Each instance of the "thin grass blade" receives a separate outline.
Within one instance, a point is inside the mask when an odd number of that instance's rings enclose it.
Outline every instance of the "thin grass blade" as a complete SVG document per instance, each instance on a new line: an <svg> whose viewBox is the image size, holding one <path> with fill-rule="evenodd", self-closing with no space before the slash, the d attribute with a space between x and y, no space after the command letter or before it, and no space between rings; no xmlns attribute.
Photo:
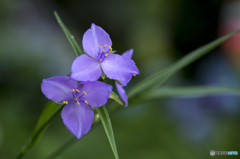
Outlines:
<svg viewBox="0 0 240 159"><path fill-rule="evenodd" d="M60 105L51 101L49 101L49 102L46 106L40 117L38 122L36 128L35 128L31 138L30 139L30 140L22 150L18 156L16 157L19 159L23 157L26 152L27 151L31 149L39 140L47 128L51 120L60 112L64 105L62 104L60 104Z"/></svg>
<svg viewBox="0 0 240 159"><path fill-rule="evenodd" d="M185 56L175 63L165 69L160 71L149 77L143 80L137 84L131 89L127 93L128 97L131 98L138 94L139 93L153 86L154 84L154 89L156 89L161 86L174 74L181 69L187 66L201 57L208 53L212 50L218 46L228 38L233 35L239 32L240 32L240 29L238 29L234 31L211 42L191 52Z"/></svg>
<svg viewBox="0 0 240 159"><path fill-rule="evenodd" d="M54 14L60 26L64 32L67 38L74 50L77 56L82 55L80 54L84 54L81 48L76 41L73 35L69 32L67 28L62 21L56 11L54 11Z"/></svg>
<svg viewBox="0 0 240 159"><path fill-rule="evenodd" d="M103 125L105 131L111 146L113 152L116 159L119 159L117 149L115 140L113 131L109 115L105 106L100 107L96 108L97 111L99 115Z"/></svg>
<svg viewBox="0 0 240 159"><path fill-rule="evenodd" d="M240 96L240 89L238 88L227 87L219 86L195 86L193 87L188 87L162 88L145 96L144 98L148 100L163 98L174 97L199 97L212 95L227 94Z"/></svg>

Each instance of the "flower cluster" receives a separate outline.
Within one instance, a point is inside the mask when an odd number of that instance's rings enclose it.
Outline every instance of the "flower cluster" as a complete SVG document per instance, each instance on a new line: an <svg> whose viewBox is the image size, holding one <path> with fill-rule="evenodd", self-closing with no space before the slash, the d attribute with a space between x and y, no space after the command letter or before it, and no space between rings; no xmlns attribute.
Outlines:
<svg viewBox="0 0 240 159"><path fill-rule="evenodd" d="M47 98L52 100L57 103L62 103L66 104L62 110L61 115L63 122L70 132L79 139L90 130L93 121L94 113L92 108L99 107L106 104L112 90L112 86L98 81L102 74L106 75L110 79L116 80L116 86L118 91L126 106L128 105L128 99L123 88L130 81L132 77L140 73L134 62L131 58L133 53L133 49L126 51L122 56L115 54L112 48L112 42L109 35L100 27L92 24L90 29L85 32L82 40L83 48L86 54L78 56L73 62L71 69L71 73L70 77L60 76L50 78L42 80L41 89L42 91ZM77 81L83 81L78 84Z"/></svg>

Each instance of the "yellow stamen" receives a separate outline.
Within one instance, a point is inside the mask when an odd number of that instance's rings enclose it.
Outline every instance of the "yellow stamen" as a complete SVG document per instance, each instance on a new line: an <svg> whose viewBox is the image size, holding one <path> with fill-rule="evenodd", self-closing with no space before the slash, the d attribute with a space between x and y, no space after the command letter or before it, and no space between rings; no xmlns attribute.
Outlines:
<svg viewBox="0 0 240 159"><path fill-rule="evenodd" d="M105 48L107 45L104 45Z"/></svg>
<svg viewBox="0 0 240 159"><path fill-rule="evenodd" d="M77 89L76 90L77 92L81 92Z"/></svg>
<svg viewBox="0 0 240 159"><path fill-rule="evenodd" d="M76 89L72 89L71 92L74 92L75 90Z"/></svg>
<svg viewBox="0 0 240 159"><path fill-rule="evenodd" d="M133 74L133 76L136 76L136 74Z"/></svg>
<svg viewBox="0 0 240 159"><path fill-rule="evenodd" d="M112 51L112 47L110 45L109 47L110 51Z"/></svg>
<svg viewBox="0 0 240 159"><path fill-rule="evenodd" d="M77 99L77 104L80 105L79 101Z"/></svg>
<svg viewBox="0 0 240 159"><path fill-rule="evenodd" d="M105 52L104 48L103 50L102 48L102 52Z"/></svg>
<svg viewBox="0 0 240 159"><path fill-rule="evenodd" d="M105 56L108 56L108 53L106 53Z"/></svg>
<svg viewBox="0 0 240 159"><path fill-rule="evenodd" d="M87 95L85 91L84 90L84 95Z"/></svg>
<svg viewBox="0 0 240 159"><path fill-rule="evenodd" d="M64 104L68 104L68 101L63 101Z"/></svg>
<svg viewBox="0 0 240 159"><path fill-rule="evenodd" d="M85 99L85 102L88 106L88 103Z"/></svg>
<svg viewBox="0 0 240 159"><path fill-rule="evenodd" d="M99 46L99 48L102 48L102 46Z"/></svg>

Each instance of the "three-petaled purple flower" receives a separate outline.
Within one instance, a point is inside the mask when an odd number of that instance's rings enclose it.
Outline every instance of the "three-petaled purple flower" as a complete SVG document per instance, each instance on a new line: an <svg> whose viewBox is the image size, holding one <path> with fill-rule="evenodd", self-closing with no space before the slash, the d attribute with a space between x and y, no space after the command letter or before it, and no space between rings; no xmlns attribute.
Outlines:
<svg viewBox="0 0 240 159"><path fill-rule="evenodd" d="M66 104L61 113L62 120L65 125L70 131L73 134L79 139L90 130L93 121L94 113L91 107L99 107L105 104L109 97L112 90L112 86L106 84L98 81L90 81L84 82L77 84L76 81L64 76L51 77L53 78L44 79L41 85L41 89L44 94L47 98L52 100L57 103L62 102Z"/></svg>
<svg viewBox="0 0 240 159"><path fill-rule="evenodd" d="M134 62L131 58L125 58L112 52L112 42L110 37L107 32L106 32L100 27L92 24L90 29L89 29L84 33L82 43L84 51L90 56L85 55L81 55L76 58L73 63L71 69L72 72L70 78L80 81L95 81L99 79L103 71L108 78L120 81L124 81L129 82L132 76L140 73Z"/></svg>

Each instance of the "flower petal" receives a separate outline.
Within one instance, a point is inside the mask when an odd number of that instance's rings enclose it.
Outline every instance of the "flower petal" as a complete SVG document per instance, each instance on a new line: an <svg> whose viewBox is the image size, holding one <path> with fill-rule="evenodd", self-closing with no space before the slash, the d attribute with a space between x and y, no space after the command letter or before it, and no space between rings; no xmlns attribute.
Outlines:
<svg viewBox="0 0 240 159"><path fill-rule="evenodd" d="M125 95L125 91L121 85L120 85L116 82L115 82L117 90L118 90L119 94L125 103L125 107L129 106L128 105L128 98L126 94Z"/></svg>
<svg viewBox="0 0 240 159"><path fill-rule="evenodd" d="M109 97L112 90L112 86L98 81L86 81L88 82L83 82L79 84L78 85L78 89L82 92L84 91L86 94L79 100L87 101L90 106L95 107L99 107L105 104L107 101Z"/></svg>
<svg viewBox="0 0 240 159"><path fill-rule="evenodd" d="M69 131L79 139L91 129L91 126L93 121L94 113L91 107L87 105L84 103L80 103L80 105L79 106L76 102L72 102L72 103L66 105L63 109L61 113L61 116L64 124L69 130Z"/></svg>
<svg viewBox="0 0 240 159"><path fill-rule="evenodd" d="M131 59L133 54L133 49L130 49L126 51L122 54L122 58L123 57Z"/></svg>
<svg viewBox="0 0 240 159"><path fill-rule="evenodd" d="M107 56L101 64L101 66L104 72L107 76L108 78L117 80L122 81L129 81L134 74L138 74L140 73L133 60L126 58L123 57L119 55L115 54L110 54L112 55Z"/></svg>
<svg viewBox="0 0 240 159"><path fill-rule="evenodd" d="M130 77L124 80L119 80L119 82L120 82L122 86L126 86L129 82L131 80L132 76L128 76Z"/></svg>
<svg viewBox="0 0 240 159"><path fill-rule="evenodd" d="M88 54L89 55L94 58L97 59L99 51L99 46L108 45L108 46L112 46L112 42L110 37L108 33L100 27L92 23L91 28L86 31L83 36L82 45L83 43L83 48Z"/></svg>
<svg viewBox="0 0 240 159"><path fill-rule="evenodd" d="M126 51L122 54L122 57L126 58L131 59L133 54L133 49L130 49ZM118 81L123 85L121 86L126 86L129 81L131 80L132 76L127 79L123 81Z"/></svg>
<svg viewBox="0 0 240 159"><path fill-rule="evenodd" d="M100 63L96 60L91 58L86 55L80 55L82 56L78 56L73 62L71 69L72 72L70 77L73 79L80 81L94 81L99 80L97 79L101 76L101 72Z"/></svg>
<svg viewBox="0 0 240 159"><path fill-rule="evenodd" d="M43 93L47 98L52 100L57 103L60 102L67 101L72 98L71 90L76 88L77 87L77 83L76 81L69 78L70 77L62 76L55 76L57 77L52 77L47 79L43 79L41 86L41 89Z"/></svg>

